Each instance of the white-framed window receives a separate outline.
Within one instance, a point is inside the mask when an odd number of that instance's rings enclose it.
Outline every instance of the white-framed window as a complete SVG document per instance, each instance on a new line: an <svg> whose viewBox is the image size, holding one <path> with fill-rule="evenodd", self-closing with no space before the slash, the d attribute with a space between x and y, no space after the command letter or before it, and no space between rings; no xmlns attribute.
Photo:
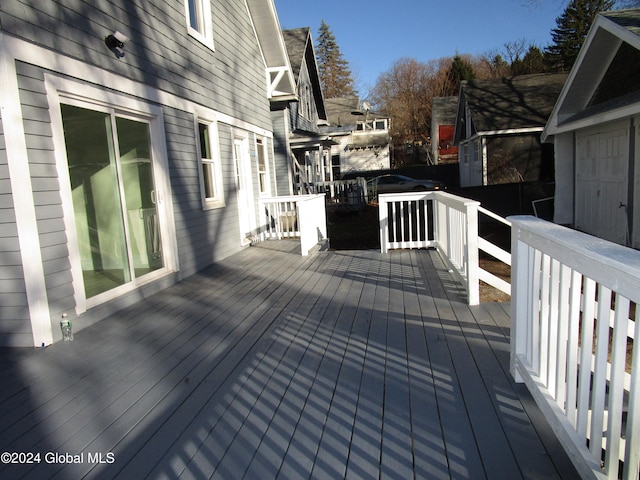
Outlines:
<svg viewBox="0 0 640 480"><path fill-rule="evenodd" d="M265 140L260 137L256 137L256 157L260 195L269 195L270 191L270 181L268 161L268 157L266 148L267 146Z"/></svg>
<svg viewBox="0 0 640 480"><path fill-rule="evenodd" d="M200 161L200 177L202 197L202 204L204 209L224 207L225 206L221 166L218 151L217 124L213 122L208 122L198 121L197 127L198 135L198 150Z"/></svg>
<svg viewBox="0 0 640 480"><path fill-rule="evenodd" d="M188 33L213 50L214 48L211 9L211 4L210 0L185 0L185 11Z"/></svg>

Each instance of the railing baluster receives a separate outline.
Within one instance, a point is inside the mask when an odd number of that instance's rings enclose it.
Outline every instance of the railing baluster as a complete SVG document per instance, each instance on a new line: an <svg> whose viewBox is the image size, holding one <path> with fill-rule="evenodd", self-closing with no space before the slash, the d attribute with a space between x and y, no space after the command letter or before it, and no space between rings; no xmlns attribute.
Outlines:
<svg viewBox="0 0 640 480"><path fill-rule="evenodd" d="M549 357L548 362L548 379L547 383L550 395L557 400L557 369L558 357L559 325L559 303L560 263L555 259L551 259L551 263L549 283L550 290L549 305L549 331L556 333L548 338Z"/></svg>
<svg viewBox="0 0 640 480"><path fill-rule="evenodd" d="M625 471L624 480L631 480L640 478L640 348L635 346L635 340L640 338L640 304L636 300L635 305L636 310L635 315L634 346L631 363L631 368L632 376L630 385L626 431L626 442L624 459Z"/></svg>
<svg viewBox="0 0 640 480"><path fill-rule="evenodd" d="M556 388L556 401L561 408L565 409L566 393L566 380L568 340L569 330L569 306L568 302L569 298L571 273L570 269L565 265L559 263L560 270L559 274L558 311L557 323L558 327L557 344L557 358L555 364Z"/></svg>
<svg viewBox="0 0 640 480"><path fill-rule="evenodd" d="M548 388L548 372L549 350L549 315L550 308L549 303L550 293L549 295L550 285L550 268L551 260L548 255L543 255L541 277L541 292L540 331L540 362L538 366L537 374L544 382L545 387Z"/></svg>
<svg viewBox="0 0 640 480"><path fill-rule="evenodd" d="M607 381L607 364L609 332L609 316L612 294L610 289L600 284L598 287L598 304L596 324L596 346L593 376L592 397L591 409L592 413L590 431L590 449L595 458L601 458L603 433L604 425L604 412Z"/></svg>
<svg viewBox="0 0 640 480"><path fill-rule="evenodd" d="M619 460L624 459L624 451L621 456L621 444L622 424L624 393L624 380L626 363L627 331L627 325L630 309L630 300L620 295L615 296L615 315L611 355L611 365L610 384L608 400L608 417L606 433L606 445L605 468L610 478L618 479Z"/></svg>
<svg viewBox="0 0 640 480"><path fill-rule="evenodd" d="M576 426L578 375L579 336L580 326L580 305L582 281L582 275L572 269L571 276L569 307L569 326L567 342L567 371L566 376L567 380L566 391L566 416L574 427Z"/></svg>
<svg viewBox="0 0 640 480"><path fill-rule="evenodd" d="M580 377L578 391L578 415L577 430L581 438L586 438L588 426L591 384L591 365L592 351L595 317L595 301L596 285L594 280L589 278L585 278L583 298L583 313L581 339L580 370Z"/></svg>
<svg viewBox="0 0 640 480"><path fill-rule="evenodd" d="M532 276L531 283L532 288L530 294L531 309L532 315L531 320L531 330L532 336L529 341L531 352L531 365L535 372L540 376L540 343L541 333L541 320L542 310L541 287L542 276L540 274ZM534 272L542 272L542 262L543 256L541 251L531 248Z"/></svg>

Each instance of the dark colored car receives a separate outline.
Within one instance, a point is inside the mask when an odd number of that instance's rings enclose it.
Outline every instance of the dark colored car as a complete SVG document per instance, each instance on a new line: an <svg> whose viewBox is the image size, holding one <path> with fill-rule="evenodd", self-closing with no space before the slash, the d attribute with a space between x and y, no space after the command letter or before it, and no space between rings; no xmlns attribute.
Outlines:
<svg viewBox="0 0 640 480"><path fill-rule="evenodd" d="M446 188L444 184L440 182L432 180L425 180L415 179L401 175L390 174L388 175L384 175L374 178L372 183L378 194L420 191L444 190Z"/></svg>

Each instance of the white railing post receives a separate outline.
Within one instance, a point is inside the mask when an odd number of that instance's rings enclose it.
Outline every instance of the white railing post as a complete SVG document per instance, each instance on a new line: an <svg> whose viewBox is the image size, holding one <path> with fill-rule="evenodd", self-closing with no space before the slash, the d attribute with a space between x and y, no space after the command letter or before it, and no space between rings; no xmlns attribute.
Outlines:
<svg viewBox="0 0 640 480"><path fill-rule="evenodd" d="M316 194L307 196L297 202L298 219L300 234L301 252L302 256L307 256L312 248L319 243L327 239L326 219L325 198L325 194Z"/></svg>
<svg viewBox="0 0 640 480"><path fill-rule="evenodd" d="M469 305L477 305L480 303L479 290L479 264L478 241L478 209L479 203L473 202L465 205L466 209L465 215L466 219L466 240L464 246L466 263L467 279L467 293Z"/></svg>
<svg viewBox="0 0 640 480"><path fill-rule="evenodd" d="M512 257L511 274L511 289L512 293L510 309L511 309L510 350L510 372L516 382L521 384L524 380L516 367L516 359L521 355L527 356L527 330L529 322L528 297L528 253L526 245L519 242L519 226L512 224L512 230L511 253Z"/></svg>
<svg viewBox="0 0 640 480"><path fill-rule="evenodd" d="M379 225L380 237L381 253L384 254L388 253L389 236L388 231L389 225L388 212L388 208L387 203L384 197L378 199L379 209L378 207L379 217Z"/></svg>

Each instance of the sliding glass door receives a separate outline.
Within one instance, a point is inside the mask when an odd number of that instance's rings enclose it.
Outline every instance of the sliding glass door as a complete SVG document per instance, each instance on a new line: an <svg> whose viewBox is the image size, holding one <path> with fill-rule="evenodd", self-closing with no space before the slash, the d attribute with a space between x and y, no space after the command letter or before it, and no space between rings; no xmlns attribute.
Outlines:
<svg viewBox="0 0 640 480"><path fill-rule="evenodd" d="M117 115L112 111L96 111L62 103L61 108L69 171L78 246L81 263L86 299L130 282L139 277L163 267L163 256L153 171L153 160L151 155L149 126L146 122Z"/></svg>

